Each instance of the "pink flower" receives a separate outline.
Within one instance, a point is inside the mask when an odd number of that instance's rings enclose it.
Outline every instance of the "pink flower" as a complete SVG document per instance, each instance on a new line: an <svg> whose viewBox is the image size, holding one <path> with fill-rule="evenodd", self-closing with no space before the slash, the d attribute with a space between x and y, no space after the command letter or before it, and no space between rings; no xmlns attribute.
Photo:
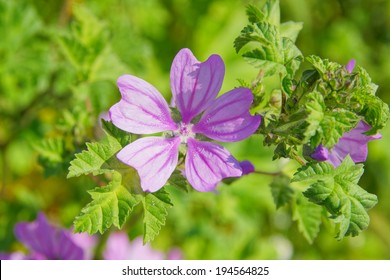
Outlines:
<svg viewBox="0 0 390 280"><path fill-rule="evenodd" d="M345 68L346 67L347 72L352 73L354 68L356 64L356 60L352 59L346 64Z"/></svg>
<svg viewBox="0 0 390 280"><path fill-rule="evenodd" d="M177 249L174 249L169 252L167 257L163 252L154 249L148 244L144 245L141 237L139 237L130 242L126 233L122 232L113 232L109 237L106 244L106 247L103 253L104 260L154 260L175 259L182 259L181 251Z"/></svg>
<svg viewBox="0 0 390 280"><path fill-rule="evenodd" d="M251 173L255 172L255 168L253 164L248 160L244 160L239 163L242 169L242 175L247 175Z"/></svg>
<svg viewBox="0 0 390 280"><path fill-rule="evenodd" d="M346 133L345 132L336 145L330 150L323 146L324 145L319 145L311 156L314 159L318 161L326 161L330 163L335 167L339 166L346 156L349 154L351 158L355 163L362 162L366 161L368 153L368 149L367 145L369 141L379 139L383 136L379 134L368 136L363 133L370 130L371 128L368 124L361 120L356 127L350 131Z"/></svg>
<svg viewBox="0 0 390 280"><path fill-rule="evenodd" d="M30 255L24 255L20 253L0 254L0 259L35 259L66 260L77 260L86 259L90 257L89 251L95 244L92 237L85 234L73 234L67 230L49 224L44 214L40 212L35 222L25 222L17 223L15 227L15 234L18 240L26 246L30 250ZM83 240L83 244L74 241L75 239L80 240L81 237Z"/></svg>
<svg viewBox="0 0 390 280"><path fill-rule="evenodd" d="M204 62L199 62L189 49L182 49L176 56L172 64L170 76L172 95L172 104L181 113L181 119L173 118L169 106L161 94L150 84L134 76L126 75L119 77L117 83L122 96L121 100L110 109L110 117L114 125L128 132L138 134L148 134L166 132L164 137L147 137L139 139L123 148L117 155L119 160L137 170L140 177L141 186L144 191L154 192L163 187L177 166L180 145L187 147L185 159L185 176L194 189L201 191L212 191L223 178L242 176L242 170L237 160L221 145L199 140L205 136L217 141L230 142L243 140L255 132L261 121L261 116L250 116L249 109L253 99L251 91L246 88L236 88L216 98L221 87L224 75L224 63L218 55L212 55Z"/></svg>

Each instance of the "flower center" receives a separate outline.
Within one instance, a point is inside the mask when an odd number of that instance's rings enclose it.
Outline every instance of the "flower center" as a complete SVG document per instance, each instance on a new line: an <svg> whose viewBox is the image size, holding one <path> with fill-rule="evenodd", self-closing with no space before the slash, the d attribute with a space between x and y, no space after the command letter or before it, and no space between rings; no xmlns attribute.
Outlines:
<svg viewBox="0 0 390 280"><path fill-rule="evenodd" d="M174 136L180 137L182 143L186 144L189 137L195 137L195 133L192 132L192 128L193 124L185 124L181 122L181 123L178 124L178 128L177 130L173 132Z"/></svg>

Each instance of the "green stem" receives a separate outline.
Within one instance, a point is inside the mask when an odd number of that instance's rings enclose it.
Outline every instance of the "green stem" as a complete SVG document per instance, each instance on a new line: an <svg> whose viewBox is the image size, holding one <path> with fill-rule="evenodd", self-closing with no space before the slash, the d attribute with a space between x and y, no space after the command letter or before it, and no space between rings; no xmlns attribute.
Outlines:
<svg viewBox="0 0 390 280"><path fill-rule="evenodd" d="M259 170L255 170L254 173L257 174L265 175L270 176L278 176L282 174L282 172L281 171L275 172L268 172Z"/></svg>
<svg viewBox="0 0 390 280"><path fill-rule="evenodd" d="M305 166L305 161L298 155L294 153L293 156L294 158L300 165Z"/></svg>

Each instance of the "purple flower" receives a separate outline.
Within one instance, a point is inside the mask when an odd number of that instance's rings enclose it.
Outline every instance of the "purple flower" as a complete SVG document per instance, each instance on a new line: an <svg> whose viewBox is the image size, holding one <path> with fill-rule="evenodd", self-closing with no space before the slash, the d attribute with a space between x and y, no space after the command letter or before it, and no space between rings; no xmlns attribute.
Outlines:
<svg viewBox="0 0 390 280"><path fill-rule="evenodd" d="M49 224L44 214L39 213L36 221L32 222L25 222L17 223L15 227L15 234L18 240L26 246L30 251L30 255L24 256L19 253L14 253L1 256L1 258L18 259L35 259L68 260L80 260L85 258L83 249L87 246L79 246L74 242L72 234L68 231Z"/></svg>
<svg viewBox="0 0 390 280"><path fill-rule="evenodd" d="M352 59L346 64L345 69L346 67L347 72L352 73L354 68L356 64L356 60Z"/></svg>
<svg viewBox="0 0 390 280"><path fill-rule="evenodd" d="M379 139L382 137L379 133L375 135L369 136L363 134L371 129L371 128L368 124L361 120L356 127L350 131L346 133L345 132L336 145L330 150L323 146L324 145L319 145L311 156L314 159L318 161L327 161L335 167L339 166L346 156L349 154L352 160L356 163L360 162L364 162L367 158L368 150L367 143L372 140Z"/></svg>
<svg viewBox="0 0 390 280"><path fill-rule="evenodd" d="M163 187L175 169L178 162L180 144L186 146L185 175L190 184L198 191L212 191L223 178L242 176L242 170L237 160L221 145L209 142L202 141L198 139L205 136L214 140L226 142L239 141L248 137L255 132L261 121L261 117L250 115L249 108L253 100L252 92L246 88L236 88L216 98L221 87L224 75L224 63L219 55L212 55L204 62L199 62L189 49L182 49L175 57L171 67L170 79L173 98L171 103L181 114L181 120L172 117L169 106L161 94L151 85L143 80L131 75L120 76L117 83L122 96L121 100L110 109L110 117L115 126L131 133L146 134L165 132L165 137L148 137L139 139L123 148L117 155L119 160L136 169L140 177L141 186L144 191L154 192Z"/></svg>
<svg viewBox="0 0 390 280"><path fill-rule="evenodd" d="M154 249L148 244L144 245L141 237L139 237L130 242L126 233L122 232L113 232L109 237L106 244L106 247L103 253L104 260L162 260L167 259L167 257L164 253ZM168 259L182 259L181 253L178 249L173 249L168 253Z"/></svg>
<svg viewBox="0 0 390 280"><path fill-rule="evenodd" d="M239 163L242 170L242 175L247 175L251 173L255 172L255 168L253 164L248 160L244 160Z"/></svg>

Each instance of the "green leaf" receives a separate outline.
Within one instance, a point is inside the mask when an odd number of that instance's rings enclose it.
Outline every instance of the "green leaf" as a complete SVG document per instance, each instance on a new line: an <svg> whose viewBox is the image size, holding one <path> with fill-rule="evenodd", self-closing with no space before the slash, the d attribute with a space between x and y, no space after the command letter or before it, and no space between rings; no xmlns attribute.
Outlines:
<svg viewBox="0 0 390 280"><path fill-rule="evenodd" d="M282 37L289 38L294 44L299 34L303 27L303 22L297 22L289 21L281 24L280 28L280 32Z"/></svg>
<svg viewBox="0 0 390 280"><path fill-rule="evenodd" d="M183 176L179 170L175 170L172 174L168 181L168 185L170 185L178 188L185 191L186 192L188 192L188 188L189 186L188 182L184 176Z"/></svg>
<svg viewBox="0 0 390 280"><path fill-rule="evenodd" d="M280 5L279 0L267 0L262 10L267 19L267 21L276 26L279 26L280 24Z"/></svg>
<svg viewBox="0 0 390 280"><path fill-rule="evenodd" d="M163 188L157 192L151 193L147 193L142 199L144 210L144 220L143 218L144 226L144 234L143 239L145 243L152 241L158 234L161 228L161 226L165 225L166 217L168 214L168 210L172 205L169 195Z"/></svg>
<svg viewBox="0 0 390 280"><path fill-rule="evenodd" d="M62 162L63 158L64 148L64 142L62 138L48 138L33 144L34 149L39 153L40 157L44 158L52 162Z"/></svg>
<svg viewBox="0 0 390 280"><path fill-rule="evenodd" d="M361 188L358 184L358 182L363 173L363 164L355 164L348 155L344 160L341 165L334 169L332 165L326 162L315 163L311 163L300 169L294 176L292 182L300 182L310 186L304 193L309 200L319 205L323 205L331 215L337 225L337 238L341 239L345 236L351 235L355 236L368 227L369 221L369 217L367 211L377 203L377 197Z"/></svg>
<svg viewBox="0 0 390 280"><path fill-rule="evenodd" d="M106 172L110 172L114 169L115 171L115 166L113 166L109 163L115 163L114 155L122 148L118 141L112 137L109 136L101 142L95 143L87 143L87 150L80 153L76 154L76 158L70 162L69 172L67 178L76 177L82 175L91 174L95 175L102 174Z"/></svg>
<svg viewBox="0 0 390 280"><path fill-rule="evenodd" d="M249 4L246 10L246 12L249 22L254 24L254 23L262 21L266 18L265 17L264 13L254 6L250 4Z"/></svg>
<svg viewBox="0 0 390 280"><path fill-rule="evenodd" d="M60 174L59 173L65 172L68 167L68 155L65 151L65 144L63 138L47 138L33 144L33 148L39 153L38 161L40 165L44 168L44 176L47 177Z"/></svg>
<svg viewBox="0 0 390 280"><path fill-rule="evenodd" d="M102 125L105 132L113 137L120 143L121 147L123 147L131 143L133 135L127 132L120 129L114 125L111 121L107 121L103 119L102 120Z"/></svg>
<svg viewBox="0 0 390 280"><path fill-rule="evenodd" d="M270 185L273 198L277 209L281 207L290 202L294 193L293 189L290 186L290 178L283 174L279 176L274 176L272 181Z"/></svg>
<svg viewBox="0 0 390 280"><path fill-rule="evenodd" d="M309 202L307 198L302 195L301 193L297 193L293 206L293 220L297 222L299 230L310 244L312 244L314 240L317 236L320 228L321 222L322 211L321 207L313 203Z"/></svg>
<svg viewBox="0 0 390 280"><path fill-rule="evenodd" d="M349 111L342 109L337 110L339 111L327 112L325 115L317 131L318 132L317 139L321 139L321 143L326 147L331 148L337 143L344 133L350 131L356 126L360 119L357 115ZM318 142L313 145L316 146L320 143Z"/></svg>
<svg viewBox="0 0 390 280"><path fill-rule="evenodd" d="M89 192L93 200L81 210L81 214L75 218L74 224L75 228L75 232L88 232L89 234L93 234L97 232L103 233L104 232L113 225L118 228L122 227L132 210L140 201L138 196L131 195L127 189L121 184L121 177L117 172L114 176L112 181L106 187L99 187Z"/></svg>
<svg viewBox="0 0 390 280"><path fill-rule="evenodd" d="M280 73L284 76L288 74L290 78L294 75L300 64L303 59L303 57L299 49L295 46L294 42L299 31L299 24L287 23L284 28L284 36L281 34L279 0L268 0L265 4L262 11L251 5L246 9L250 24L244 28L234 42L234 46L237 53L241 54L246 60L256 68L260 68L264 76L269 76Z"/></svg>

